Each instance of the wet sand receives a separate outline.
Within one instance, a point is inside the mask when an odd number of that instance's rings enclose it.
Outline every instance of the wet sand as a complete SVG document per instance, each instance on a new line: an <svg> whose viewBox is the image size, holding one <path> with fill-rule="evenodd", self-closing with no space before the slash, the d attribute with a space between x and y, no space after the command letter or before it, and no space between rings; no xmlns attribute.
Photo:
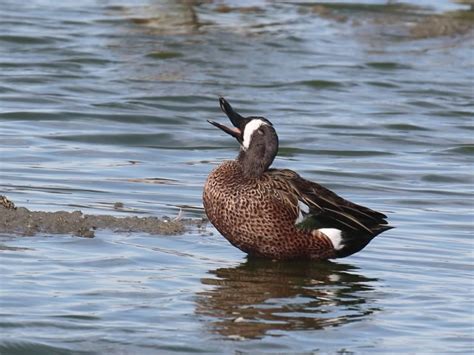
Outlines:
<svg viewBox="0 0 474 355"><path fill-rule="evenodd" d="M183 234L188 226L198 227L204 223L204 220L184 219L172 219L152 217L139 217L133 216L121 217L117 217L109 215L92 215L84 214L80 211L69 212L65 211L50 212L36 211L31 211L23 207L15 207L11 201L4 199L10 203L0 203L0 233L15 234L25 236L32 236L38 233L47 234L71 234L77 236L91 238L95 236L95 231L99 229L108 229L117 232L143 232L151 234L168 235Z"/></svg>

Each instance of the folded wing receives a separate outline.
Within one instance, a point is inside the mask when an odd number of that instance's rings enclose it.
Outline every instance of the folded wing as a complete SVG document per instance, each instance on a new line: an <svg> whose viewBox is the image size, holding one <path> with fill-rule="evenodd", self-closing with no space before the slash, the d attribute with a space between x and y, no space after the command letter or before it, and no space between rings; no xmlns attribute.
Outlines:
<svg viewBox="0 0 474 355"><path fill-rule="evenodd" d="M282 198L296 210L297 219L295 220L298 228L313 230L323 228L335 228L345 232L359 233L363 232L373 236L391 228L386 221L387 216L382 213L378 212L366 207L356 204L344 199L328 189L316 183L304 179L294 172L289 170L270 169L267 173L271 175L271 179L274 183Z"/></svg>

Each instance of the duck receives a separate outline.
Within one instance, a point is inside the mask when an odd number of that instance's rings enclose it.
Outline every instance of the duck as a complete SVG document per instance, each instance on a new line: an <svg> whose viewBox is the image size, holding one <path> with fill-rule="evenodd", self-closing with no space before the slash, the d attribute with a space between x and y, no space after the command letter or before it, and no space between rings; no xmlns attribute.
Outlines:
<svg viewBox="0 0 474 355"><path fill-rule="evenodd" d="M388 223L385 214L346 200L322 185L305 179L293 170L270 168L278 152L279 138L273 125L266 117L254 116L244 117L235 111L225 98L219 97L220 107L232 123L232 127L210 120L208 122L236 139L241 148L235 160L224 161L209 174L205 183L203 193L203 203L206 215L216 230L233 245L251 257L266 258L277 260L305 259L323 260L347 257L364 249L374 237L392 228Z"/></svg>

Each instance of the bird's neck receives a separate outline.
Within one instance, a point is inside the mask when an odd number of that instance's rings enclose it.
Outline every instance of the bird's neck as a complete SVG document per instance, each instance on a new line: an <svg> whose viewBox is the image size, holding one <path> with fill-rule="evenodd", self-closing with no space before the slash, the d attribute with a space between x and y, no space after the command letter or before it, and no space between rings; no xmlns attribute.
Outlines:
<svg viewBox="0 0 474 355"><path fill-rule="evenodd" d="M244 177L249 178L258 178L263 175L265 171L267 171L273 161L273 156L271 160L260 157L256 155L251 152L245 150L241 150L236 160L242 168L243 173Z"/></svg>

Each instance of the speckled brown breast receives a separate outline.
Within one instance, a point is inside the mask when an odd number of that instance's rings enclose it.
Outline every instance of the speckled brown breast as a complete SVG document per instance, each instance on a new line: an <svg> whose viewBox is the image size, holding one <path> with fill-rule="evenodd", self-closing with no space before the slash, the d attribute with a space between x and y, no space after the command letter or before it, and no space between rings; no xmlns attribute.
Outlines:
<svg viewBox="0 0 474 355"><path fill-rule="evenodd" d="M235 161L227 161L211 172L205 184L203 198L205 211L209 219L219 232L235 246L250 255L260 256L277 259L307 258L316 259L326 259L334 257L334 251L331 241L324 235L316 231L301 230L296 228L295 223L298 212L293 205L285 202L286 193L280 185L276 187L268 173L264 173L260 178L245 178L239 164Z"/></svg>

